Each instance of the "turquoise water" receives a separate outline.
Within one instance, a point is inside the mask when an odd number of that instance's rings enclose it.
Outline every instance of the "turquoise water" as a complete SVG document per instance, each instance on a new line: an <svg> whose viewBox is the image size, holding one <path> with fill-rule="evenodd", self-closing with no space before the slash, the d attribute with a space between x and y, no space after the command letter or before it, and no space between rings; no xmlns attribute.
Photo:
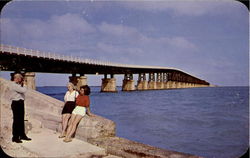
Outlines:
<svg viewBox="0 0 250 158"><path fill-rule="evenodd" d="M100 87L91 87L92 92L90 96L91 98L91 106L92 112L112 120L116 122L117 132L117 136L121 137L158 147L171 150L188 153L209 158L233 158L241 156L246 150L249 145L249 87L221 87L197 88L166 90L160 90L142 91L126 92L118 91L118 93L100 93ZM38 87L37 90L60 100L62 100L66 91L66 87Z"/></svg>

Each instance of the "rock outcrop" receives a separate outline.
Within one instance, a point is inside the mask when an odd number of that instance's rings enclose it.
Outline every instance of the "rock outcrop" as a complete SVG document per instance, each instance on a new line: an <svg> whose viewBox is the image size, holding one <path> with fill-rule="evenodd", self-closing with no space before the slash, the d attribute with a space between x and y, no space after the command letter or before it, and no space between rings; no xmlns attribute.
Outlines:
<svg viewBox="0 0 250 158"><path fill-rule="evenodd" d="M61 131L61 112L64 105L63 102L49 96L43 94L29 88L25 95L25 108L26 114L25 121L27 133L35 127L44 127L56 131ZM76 133L76 138L87 140L88 139L107 137L111 136L115 136L115 123L112 121L107 119L100 116L95 115L90 117L88 116L84 117L79 124ZM0 78L1 95L0 98L2 104L11 110L10 107L11 102L10 101L10 91L9 89L10 81L5 80ZM33 118L32 120L28 118Z"/></svg>
<svg viewBox="0 0 250 158"><path fill-rule="evenodd" d="M107 119L100 116L95 115L91 117L87 116L83 118L79 124L76 132L75 137L105 149L106 154L110 154L122 157L133 158L138 158L142 157L147 158L198 158L200 157L187 154L158 148L144 144L121 138L115 136L115 123L112 121ZM61 113L64 103L61 101L38 92L34 90L29 89L26 94L25 105L25 128L27 135L29 132L38 133L43 128L50 129L56 132L61 132ZM17 157L21 156L26 157L40 157L35 153L31 152L27 152L22 154L23 148L20 144L15 144L14 148L9 141L11 140L12 118L11 104L10 97L10 81L0 78L0 94L1 116L1 146L11 152L13 156ZM13 149L19 152L18 155ZM50 146L48 143L48 148Z"/></svg>

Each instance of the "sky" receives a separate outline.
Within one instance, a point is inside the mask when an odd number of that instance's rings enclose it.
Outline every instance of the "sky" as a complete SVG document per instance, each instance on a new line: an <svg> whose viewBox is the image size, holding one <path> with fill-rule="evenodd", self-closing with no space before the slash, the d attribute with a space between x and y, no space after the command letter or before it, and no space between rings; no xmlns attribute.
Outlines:
<svg viewBox="0 0 250 158"><path fill-rule="evenodd" d="M209 0L184 0L175 1L171 0L159 1L97 1L93 0L89 1L58 1L14 1L8 3L1 11L1 44L11 45L14 46L67 55L71 55L86 58L128 64L171 67L180 69L192 75L207 81L212 84L222 86L245 86L249 85L249 14L248 10L242 3L232 0L217 1ZM36 82L37 86L64 86L68 81L69 74L58 74L36 73ZM87 75L89 85L95 85L100 86L103 76ZM0 76L9 79L10 72L0 72ZM123 77L117 75L117 85L121 85ZM137 81L137 75L133 76Z"/></svg>

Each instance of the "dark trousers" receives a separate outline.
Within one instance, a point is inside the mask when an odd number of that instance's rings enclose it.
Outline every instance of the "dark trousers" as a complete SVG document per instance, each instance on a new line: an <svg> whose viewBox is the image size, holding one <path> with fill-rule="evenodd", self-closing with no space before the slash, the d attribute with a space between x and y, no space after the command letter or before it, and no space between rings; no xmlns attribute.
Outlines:
<svg viewBox="0 0 250 158"><path fill-rule="evenodd" d="M22 100L18 100L20 101L12 101L11 108L12 108L13 116L13 121L12 130L13 138L17 138L25 136L25 132L24 119L24 112L25 114L24 107L24 101Z"/></svg>

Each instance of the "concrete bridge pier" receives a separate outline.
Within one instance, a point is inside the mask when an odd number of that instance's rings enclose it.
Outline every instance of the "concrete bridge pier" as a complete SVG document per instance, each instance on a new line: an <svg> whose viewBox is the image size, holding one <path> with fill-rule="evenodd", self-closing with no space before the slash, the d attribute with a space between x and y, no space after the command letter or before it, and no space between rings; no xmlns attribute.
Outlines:
<svg viewBox="0 0 250 158"><path fill-rule="evenodd" d="M131 91L135 90L135 87L133 78L133 74L126 74L125 73L122 87L122 91Z"/></svg>
<svg viewBox="0 0 250 158"><path fill-rule="evenodd" d="M165 84L165 86L167 89L172 89L173 87L173 81L170 80L166 82L168 83Z"/></svg>
<svg viewBox="0 0 250 158"><path fill-rule="evenodd" d="M24 75L24 85L28 86L27 87L27 88L35 90L36 89L35 80L35 73L33 72L26 72Z"/></svg>
<svg viewBox="0 0 250 158"><path fill-rule="evenodd" d="M187 83L186 82L182 82L182 88L187 88Z"/></svg>
<svg viewBox="0 0 250 158"><path fill-rule="evenodd" d="M187 88L187 83L186 82L182 82L182 88Z"/></svg>
<svg viewBox="0 0 250 158"><path fill-rule="evenodd" d="M153 73L149 73L148 89L150 90L153 90L157 88L157 86L155 80L155 74Z"/></svg>
<svg viewBox="0 0 250 158"><path fill-rule="evenodd" d="M177 81L172 81L172 87L173 89L177 89L178 88L178 84Z"/></svg>
<svg viewBox="0 0 250 158"><path fill-rule="evenodd" d="M146 79L146 74L144 73L140 73L138 76L137 86L137 90L148 90L148 81Z"/></svg>
<svg viewBox="0 0 250 158"><path fill-rule="evenodd" d="M116 79L115 79L113 74L110 74L110 78L107 78L107 74L104 74L104 78L102 79L101 92L117 92L116 83Z"/></svg>
<svg viewBox="0 0 250 158"><path fill-rule="evenodd" d="M177 88L177 81L172 81L172 88L175 89Z"/></svg>
<svg viewBox="0 0 250 158"><path fill-rule="evenodd" d="M168 76L169 74L168 73L164 73L163 76L164 89L170 89L170 82L167 80L169 80Z"/></svg>
<svg viewBox="0 0 250 158"><path fill-rule="evenodd" d="M81 86L86 85L87 85L87 76L83 75L79 74L81 75L77 78L77 85L76 85L78 90L79 90Z"/></svg>
<svg viewBox="0 0 250 158"><path fill-rule="evenodd" d="M164 89L170 89L169 81L165 81L167 82L164 82Z"/></svg>
<svg viewBox="0 0 250 158"><path fill-rule="evenodd" d="M183 82L183 88L188 88L188 83L187 82Z"/></svg>
<svg viewBox="0 0 250 158"><path fill-rule="evenodd" d="M177 81L177 88L183 88L183 83L179 81Z"/></svg>
<svg viewBox="0 0 250 158"><path fill-rule="evenodd" d="M167 73L163 73L163 89L167 89Z"/></svg>
<svg viewBox="0 0 250 158"><path fill-rule="evenodd" d="M164 89L163 75L162 73L157 73L157 80L156 85L156 89Z"/></svg>
<svg viewBox="0 0 250 158"><path fill-rule="evenodd" d="M81 86L86 85L87 85L87 78L84 74L80 74L80 76L76 76L76 74L71 74L73 75L69 77L69 82L73 83L75 86L77 90L79 90Z"/></svg>
<svg viewBox="0 0 250 158"><path fill-rule="evenodd" d="M192 88L196 86L195 85L194 83L190 83L190 85Z"/></svg>
<svg viewBox="0 0 250 158"><path fill-rule="evenodd" d="M183 88L183 82L179 81L177 83L177 88Z"/></svg>
<svg viewBox="0 0 250 158"><path fill-rule="evenodd" d="M21 73L24 78L24 85L28 87L26 88L33 89L35 90L36 89L35 80L35 73L33 72L27 72L25 73ZM10 74L11 78L11 80L12 82L14 78L14 74L16 73L12 73Z"/></svg>
<svg viewBox="0 0 250 158"><path fill-rule="evenodd" d="M194 82L193 87L198 87L198 85L199 84L195 83Z"/></svg>
<svg viewBox="0 0 250 158"><path fill-rule="evenodd" d="M72 76L69 76L69 82L73 83L76 87L78 81L77 79L78 77L77 78L76 74L72 74Z"/></svg>
<svg viewBox="0 0 250 158"><path fill-rule="evenodd" d="M188 88L192 88L192 83L188 83Z"/></svg>
<svg viewBox="0 0 250 158"><path fill-rule="evenodd" d="M186 84L186 88L191 88L191 84L189 82L187 83Z"/></svg>

